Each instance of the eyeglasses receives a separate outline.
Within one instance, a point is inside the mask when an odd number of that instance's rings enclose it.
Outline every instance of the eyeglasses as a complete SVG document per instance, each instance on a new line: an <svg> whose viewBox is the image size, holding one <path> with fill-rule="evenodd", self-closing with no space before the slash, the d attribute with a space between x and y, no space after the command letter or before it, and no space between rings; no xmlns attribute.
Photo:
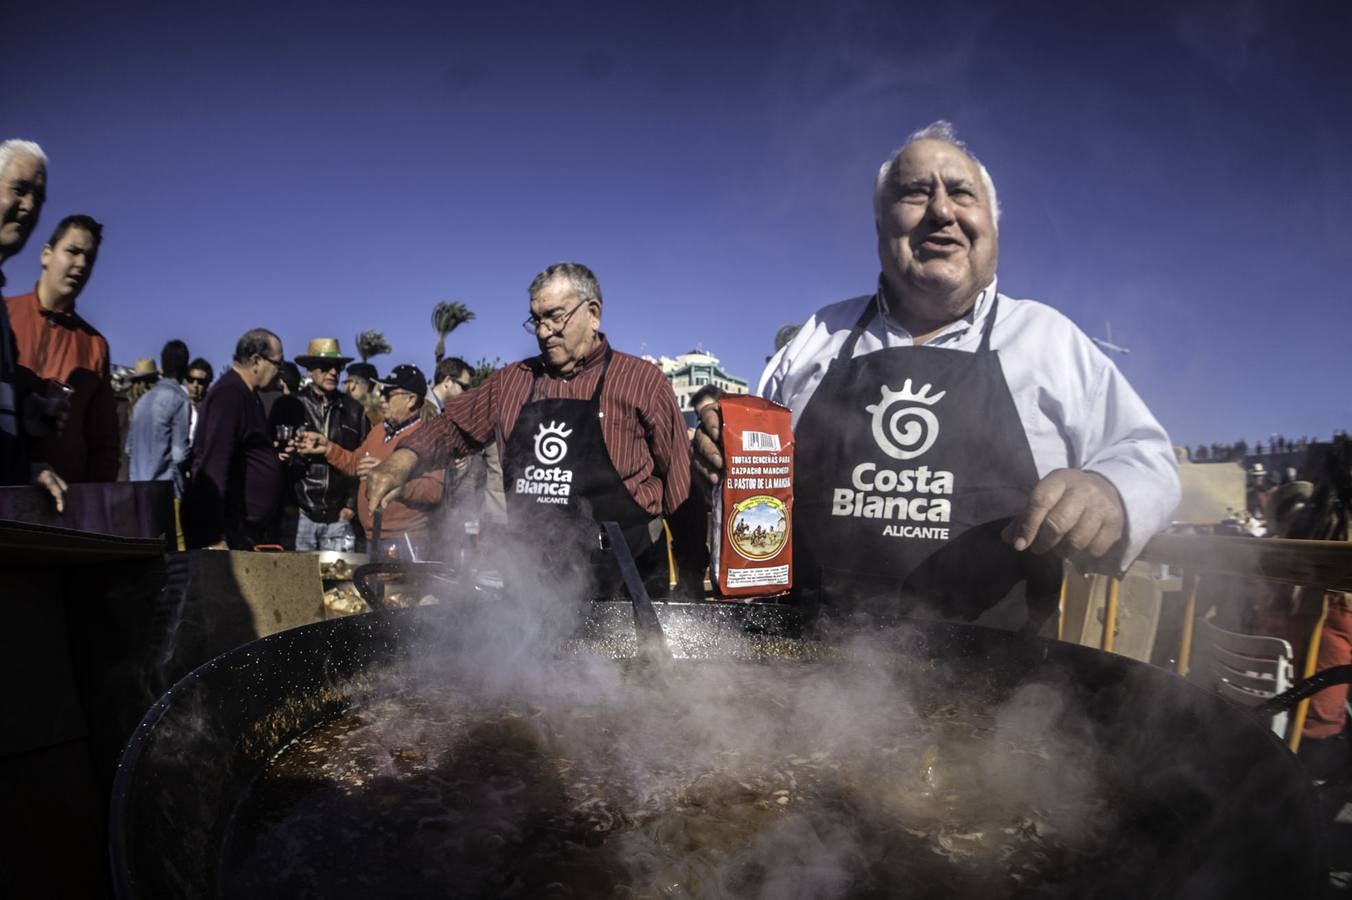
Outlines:
<svg viewBox="0 0 1352 900"><path fill-rule="evenodd" d="M416 397L417 395L410 391L404 389L394 388L385 388L382 392L383 398L387 400L394 399L402 394L410 397Z"/></svg>
<svg viewBox="0 0 1352 900"><path fill-rule="evenodd" d="M322 363L311 367L312 371L328 372L341 373L345 367L335 363Z"/></svg>
<svg viewBox="0 0 1352 900"><path fill-rule="evenodd" d="M467 379L463 381L456 381L455 383L463 390L470 390L472 383L472 379Z"/></svg>
<svg viewBox="0 0 1352 900"><path fill-rule="evenodd" d="M286 360L280 358L276 359L271 358L262 354L257 354L258 358L270 363L275 367L280 368Z"/></svg>
<svg viewBox="0 0 1352 900"><path fill-rule="evenodd" d="M211 382L211 379L207 377L201 377L188 375L185 379L187 382L204 386L209 386Z"/></svg>
<svg viewBox="0 0 1352 900"><path fill-rule="evenodd" d="M589 301L584 299L565 313L557 311L543 318L532 315L525 320L522 324L523 329L533 335L538 335L540 326L546 325L551 336L561 333L575 312Z"/></svg>

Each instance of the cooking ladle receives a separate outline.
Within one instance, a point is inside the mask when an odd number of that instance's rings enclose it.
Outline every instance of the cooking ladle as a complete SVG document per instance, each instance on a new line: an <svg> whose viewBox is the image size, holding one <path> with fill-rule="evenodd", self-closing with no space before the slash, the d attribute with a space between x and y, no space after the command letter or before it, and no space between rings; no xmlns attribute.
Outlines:
<svg viewBox="0 0 1352 900"><path fill-rule="evenodd" d="M635 627L641 654L650 660L669 661L672 656L654 606L644 586L632 554L619 525L613 521L606 521L602 526L632 602Z"/></svg>

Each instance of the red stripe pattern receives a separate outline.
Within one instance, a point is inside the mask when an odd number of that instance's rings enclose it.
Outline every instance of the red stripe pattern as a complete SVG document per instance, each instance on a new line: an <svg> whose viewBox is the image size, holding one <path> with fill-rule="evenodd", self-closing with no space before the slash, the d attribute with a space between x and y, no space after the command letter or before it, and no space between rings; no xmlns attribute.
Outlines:
<svg viewBox="0 0 1352 900"><path fill-rule="evenodd" d="M637 503L653 515L672 513L690 493L689 445L686 428L672 387L656 365L615 350L600 398L603 440L614 466ZM524 404L532 399L590 399L600 376L607 342L602 334L597 348L567 378L549 374L538 357L513 363L495 372L480 387L451 399L442 412L401 444L419 456L418 471L445 467L451 460L477 451L495 437L502 452Z"/></svg>

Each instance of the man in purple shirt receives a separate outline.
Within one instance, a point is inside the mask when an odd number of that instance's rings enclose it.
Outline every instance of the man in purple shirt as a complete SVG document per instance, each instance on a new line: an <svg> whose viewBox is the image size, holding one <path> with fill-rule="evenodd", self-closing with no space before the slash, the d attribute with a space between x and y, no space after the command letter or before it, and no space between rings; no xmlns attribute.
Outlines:
<svg viewBox="0 0 1352 900"><path fill-rule="evenodd" d="M283 472L258 392L276 383L284 361L281 341L274 333L260 328L248 331L238 341L232 366L210 389L201 405L194 445L193 467L185 501L185 529L189 547L246 550L275 541L273 530L282 492Z"/></svg>

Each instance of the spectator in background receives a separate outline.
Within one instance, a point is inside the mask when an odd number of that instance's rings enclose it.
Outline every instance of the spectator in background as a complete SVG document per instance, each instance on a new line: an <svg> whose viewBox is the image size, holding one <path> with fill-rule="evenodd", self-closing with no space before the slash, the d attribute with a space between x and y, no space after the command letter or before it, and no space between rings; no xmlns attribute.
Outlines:
<svg viewBox="0 0 1352 900"><path fill-rule="evenodd" d="M378 388L379 378L376 368L369 363L362 362L348 365L346 369L346 378L343 384L346 394L361 404L372 428L378 426L383 419Z"/></svg>
<svg viewBox="0 0 1352 900"><path fill-rule="evenodd" d="M1264 517L1269 487L1267 480L1267 470L1260 461L1254 464L1247 472L1246 501L1246 510L1251 517L1260 518Z"/></svg>
<svg viewBox="0 0 1352 900"><path fill-rule="evenodd" d="M488 462L484 452L453 460L447 467L445 482L445 493L434 539L434 552L447 561L456 562L461 560L472 536L478 533L488 474ZM422 418L426 421L440 414L447 402L468 390L472 382L474 371L464 360L457 357L446 357L439 361L434 371L434 381L422 410Z"/></svg>
<svg viewBox="0 0 1352 900"><path fill-rule="evenodd" d="M140 399L145 396L159 379L159 369L155 362L152 358L138 358L134 363L131 374L128 379L129 385L126 393L126 397L129 415L133 412Z"/></svg>
<svg viewBox="0 0 1352 900"><path fill-rule="evenodd" d="M298 367L293 361L285 361L282 366L278 378L273 387L259 391L259 397L263 404L265 413L271 419L275 404L282 398L295 395L300 389L302 378Z"/></svg>
<svg viewBox="0 0 1352 900"><path fill-rule="evenodd" d="M294 548L301 551L354 551L356 542L353 520L356 514L358 483L354 473L347 473L320 457L308 456L288 467L288 496L299 508ZM295 360L309 371L312 382L295 396L298 415L285 422L297 430L321 434L332 444L346 451L355 451L372 429L360 403L339 390L339 376L352 358L343 356L336 338L320 338L310 341L306 353Z"/></svg>
<svg viewBox="0 0 1352 900"><path fill-rule="evenodd" d="M281 340L272 332L258 327L243 334L237 344L231 368L213 386L202 402L191 475L185 495L185 526L189 548L246 549L274 542L274 525L283 485L281 463L257 391L276 382L284 360Z"/></svg>
<svg viewBox="0 0 1352 900"><path fill-rule="evenodd" d="M191 413L189 429L189 436L190 446L195 435L200 405L214 379L214 369L208 361L199 357L190 362L184 384L191 403Z"/></svg>
<svg viewBox="0 0 1352 900"><path fill-rule="evenodd" d="M129 462L129 476L131 481L172 481L176 498L182 498L184 483L183 465L188 458L188 435L191 403L182 382L186 374L189 356L187 345L182 340L171 340L163 346L160 359L160 377L133 410L127 433L126 450Z"/></svg>
<svg viewBox="0 0 1352 900"><path fill-rule="evenodd" d="M343 448L316 431L304 431L296 443L301 454L321 456L335 469L362 479L356 503L362 525L371 535L373 523L366 494L365 476L399 447L400 443L423 427L420 411L426 398L427 386L425 378L414 365L400 365L393 368L382 385L382 404L385 413L382 426L371 431L359 449L354 451ZM381 547L371 547L371 556L398 555L398 548L410 543L421 560L426 556L432 514L443 501L444 470L436 469L406 482L398 496L385 506L382 514Z"/></svg>
<svg viewBox="0 0 1352 900"><path fill-rule="evenodd" d="M1352 541L1352 441L1337 437L1324 460L1324 471L1318 483L1293 482L1273 493L1273 513L1281 528L1273 532L1282 537L1304 540ZM1295 611L1280 621L1259 622L1259 633L1276 634L1292 641L1301 659L1305 651L1301 649L1321 615L1324 619L1317 650L1316 672L1352 663L1352 596L1343 591L1326 591L1316 588L1295 588L1287 609ZM1346 733L1349 689L1347 684L1334 684L1311 697L1298 752L1313 777L1322 779L1349 776L1349 748Z"/></svg>
<svg viewBox="0 0 1352 900"><path fill-rule="evenodd" d="M76 302L91 277L101 244L102 225L87 215L72 215L61 219L39 257L42 270L34 292L10 298L6 302L18 349L18 364L35 378L59 381L71 387L69 416L61 432L42 438L34 449L35 459L48 463L65 482L105 482L117 480L120 460L120 445L116 403L112 388L108 343L101 334L76 311Z"/></svg>
<svg viewBox="0 0 1352 900"><path fill-rule="evenodd" d="M423 410L424 419L440 414L449 400L469 389L473 378L473 370L464 360L457 357L446 357L437 363L434 372L433 384L428 394Z"/></svg>
<svg viewBox="0 0 1352 900"><path fill-rule="evenodd" d="M49 466L31 467L27 444L30 437L63 423L68 413L68 403L63 396L51 403L44 402L19 370L16 343L5 303L0 301L0 485L32 483L51 494L58 512L63 510L66 484ZM45 198L46 176L46 156L36 143L18 140L0 142L0 264L20 252L38 221ZM0 289L6 283L0 270Z"/></svg>
<svg viewBox="0 0 1352 900"><path fill-rule="evenodd" d="M709 564L709 502L704 491L692 490L690 495L669 518L673 558L677 571L676 595L685 598L704 599L706 593L704 584ZM686 414L686 421L698 423L700 414L721 399L723 392L717 385L709 384L700 388L689 399L690 413ZM696 426L687 424L692 437Z"/></svg>

